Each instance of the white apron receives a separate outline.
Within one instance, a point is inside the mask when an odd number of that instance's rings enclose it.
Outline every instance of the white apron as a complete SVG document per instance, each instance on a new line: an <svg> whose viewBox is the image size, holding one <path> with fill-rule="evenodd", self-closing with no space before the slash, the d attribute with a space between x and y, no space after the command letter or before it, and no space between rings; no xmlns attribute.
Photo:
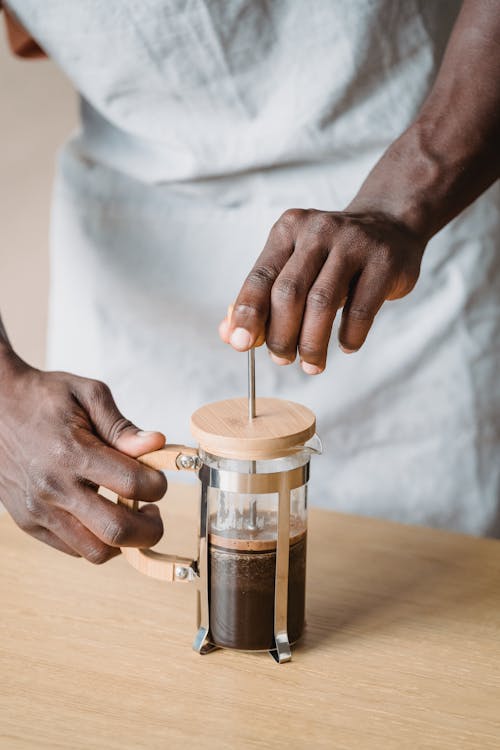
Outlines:
<svg viewBox="0 0 500 750"><path fill-rule="evenodd" d="M246 359L219 341L216 328L263 245L272 223L289 206L341 211L389 143L410 123L433 81L460 3L387 0L237 0L61 1L10 0L21 21L70 78L82 97L82 129L63 149L59 163L53 210L49 366L103 379L110 385L123 412L143 428L163 429L170 441L189 441L189 414L203 402L245 394ZM500 533L500 326L499 189L498 184L433 239L426 252L420 280L409 298L385 304L362 351L345 357L332 342L327 372L310 379L297 366L278 368L259 350L257 361L258 393L301 401L316 412L325 454L312 465L311 503L335 509L480 533Z"/></svg>

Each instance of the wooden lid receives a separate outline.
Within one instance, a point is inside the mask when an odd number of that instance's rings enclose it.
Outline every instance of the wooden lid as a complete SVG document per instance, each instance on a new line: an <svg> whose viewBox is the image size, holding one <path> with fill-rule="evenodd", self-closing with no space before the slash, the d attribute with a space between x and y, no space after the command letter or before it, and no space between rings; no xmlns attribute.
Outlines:
<svg viewBox="0 0 500 750"><path fill-rule="evenodd" d="M248 417L248 402L246 398L236 398L205 405L196 411L191 418L191 431L201 448L208 452L225 458L256 459L274 458L285 455L294 447L302 445L315 434L315 415L307 408L299 404L285 400L269 398L256 398L256 417L250 421Z"/></svg>

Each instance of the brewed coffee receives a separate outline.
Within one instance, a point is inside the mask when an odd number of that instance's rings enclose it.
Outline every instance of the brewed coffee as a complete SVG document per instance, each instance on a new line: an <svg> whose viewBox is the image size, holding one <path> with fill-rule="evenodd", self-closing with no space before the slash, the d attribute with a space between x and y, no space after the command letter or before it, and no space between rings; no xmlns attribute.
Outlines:
<svg viewBox="0 0 500 750"><path fill-rule="evenodd" d="M243 650L269 650L274 648L274 607L276 560L276 540L254 538L245 540L224 537L211 534L209 552L210 631L210 641L218 646ZM288 590L288 637L292 643L300 638L304 627L306 552L306 532L303 525L300 531L291 523Z"/></svg>

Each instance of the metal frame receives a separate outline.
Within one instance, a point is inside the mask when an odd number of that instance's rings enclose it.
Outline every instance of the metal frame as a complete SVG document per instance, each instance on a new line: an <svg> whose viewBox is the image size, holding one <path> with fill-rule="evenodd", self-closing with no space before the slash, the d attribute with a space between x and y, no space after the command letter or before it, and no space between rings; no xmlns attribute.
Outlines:
<svg viewBox="0 0 500 750"><path fill-rule="evenodd" d="M198 572L199 576L197 594L197 608L198 630L193 645L193 649L199 653L204 654L208 653L217 647L208 640L209 630L209 608L208 563L208 499L207 497L208 485L202 481L201 491L200 508L199 533L199 549Z"/></svg>
<svg viewBox="0 0 500 750"><path fill-rule="evenodd" d="M261 474L254 473L244 474L234 471L220 470L203 464L198 475L201 483L199 565L198 598L198 631L192 648L201 654L205 654L217 647L208 641L210 624L209 616L208 543L208 488L247 494L278 494L278 526L276 556L274 620L275 649L269 652L279 664L290 661L291 655L287 624L288 608L289 542L291 490L307 484L309 477L309 461L304 465L287 471Z"/></svg>
<svg viewBox="0 0 500 750"><path fill-rule="evenodd" d="M289 551L290 503L291 491L285 479L280 487L278 509L278 525L276 559L275 589L274 624L275 649L270 652L274 659L280 664L291 660L291 652L288 634L288 624L287 620L288 610Z"/></svg>

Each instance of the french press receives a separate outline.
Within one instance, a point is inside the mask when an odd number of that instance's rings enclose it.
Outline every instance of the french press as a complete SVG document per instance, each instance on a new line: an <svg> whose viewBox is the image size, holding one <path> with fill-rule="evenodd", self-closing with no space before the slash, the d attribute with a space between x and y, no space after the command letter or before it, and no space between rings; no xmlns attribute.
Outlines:
<svg viewBox="0 0 500 750"><path fill-rule="evenodd" d="M154 469L196 472L201 484L199 514L199 542L197 559L180 558L146 549L123 548L123 554L134 567L149 576L170 582L195 583L197 591L198 630L192 647L202 655L218 647L254 651L269 651L279 664L291 660L291 645L301 637L304 626L307 519L307 486L311 453L320 453L320 443L315 433L315 415L304 406L280 399L255 398L255 369L253 349L249 354L249 397L226 400L202 406L191 417L191 433L198 443L198 449L168 444L160 450L142 456L139 460ZM137 509L137 502L119 497L120 502Z"/></svg>

